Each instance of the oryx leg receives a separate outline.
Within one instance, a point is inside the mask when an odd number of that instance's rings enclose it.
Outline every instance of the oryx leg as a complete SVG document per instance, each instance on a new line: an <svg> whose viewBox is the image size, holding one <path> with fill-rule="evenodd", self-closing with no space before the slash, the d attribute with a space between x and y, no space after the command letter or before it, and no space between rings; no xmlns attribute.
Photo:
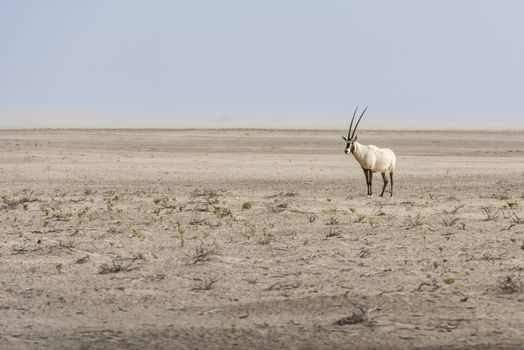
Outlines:
<svg viewBox="0 0 524 350"><path fill-rule="evenodd" d="M393 197L393 172L390 172L390 179L391 183L390 187L391 197Z"/></svg>
<svg viewBox="0 0 524 350"><path fill-rule="evenodd" d="M372 186L373 172L370 170L368 170L369 176L369 196L372 196Z"/></svg>
<svg viewBox="0 0 524 350"><path fill-rule="evenodd" d="M382 176L384 182L382 191L380 195L380 197L383 197L386 187L388 183L387 176L386 178L386 174L385 172L381 172Z"/></svg>
<svg viewBox="0 0 524 350"><path fill-rule="evenodd" d="M365 176L367 188L367 194L369 197L370 193L370 190L369 183L370 185L369 178L368 170L363 168L363 169Z"/></svg>

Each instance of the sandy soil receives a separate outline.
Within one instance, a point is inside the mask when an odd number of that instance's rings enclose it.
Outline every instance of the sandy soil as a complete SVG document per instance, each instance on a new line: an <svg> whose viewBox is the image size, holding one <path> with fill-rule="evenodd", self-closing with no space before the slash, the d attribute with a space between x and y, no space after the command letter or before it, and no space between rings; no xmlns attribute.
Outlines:
<svg viewBox="0 0 524 350"><path fill-rule="evenodd" d="M403 349L522 348L524 336L524 132L424 132L360 131L359 142L391 147L398 158L394 198L378 198L383 179L375 175L373 198L367 199L363 172L351 155L343 155L342 131L284 131L228 130L190 131L47 130L39 131L0 131L0 349L157 349L263 349L364 348Z"/></svg>

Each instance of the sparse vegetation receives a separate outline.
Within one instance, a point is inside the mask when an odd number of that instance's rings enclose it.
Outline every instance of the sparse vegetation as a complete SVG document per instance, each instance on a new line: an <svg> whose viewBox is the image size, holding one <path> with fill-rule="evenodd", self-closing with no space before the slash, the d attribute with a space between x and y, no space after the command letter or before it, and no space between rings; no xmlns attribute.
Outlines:
<svg viewBox="0 0 524 350"><path fill-rule="evenodd" d="M218 249L216 243L214 244L206 244L199 242L195 247L194 253L192 257L191 258L191 264L194 265L199 263L206 262L210 260L212 256L216 254Z"/></svg>
<svg viewBox="0 0 524 350"><path fill-rule="evenodd" d="M504 208L515 209L517 209L519 207L519 203L516 201L507 201L505 205L504 204Z"/></svg>
<svg viewBox="0 0 524 350"><path fill-rule="evenodd" d="M444 278L443 281L446 284L450 285L455 283L455 279L450 277L446 277L448 278Z"/></svg>
<svg viewBox="0 0 524 350"><path fill-rule="evenodd" d="M277 203L277 204L270 206L270 211L274 213L279 213L287 209L288 207L287 203Z"/></svg>
<svg viewBox="0 0 524 350"><path fill-rule="evenodd" d="M359 215L355 218L353 222L355 223L359 223L363 222L366 217L366 215L363 215L361 214Z"/></svg>
<svg viewBox="0 0 524 350"><path fill-rule="evenodd" d="M357 324L366 322L368 320L367 311L364 307L357 305L356 306L356 310L349 316L341 318L336 321L335 320L335 324L340 326Z"/></svg>
<svg viewBox="0 0 524 350"><path fill-rule="evenodd" d="M509 294L520 293L523 289L522 283L511 276L506 276L500 280L498 287L499 291L504 294Z"/></svg>
<svg viewBox="0 0 524 350"><path fill-rule="evenodd" d="M170 198L166 196L162 196L164 197L158 197L153 199L154 203L159 206L163 209L173 209L173 210L177 209L176 198L174 197Z"/></svg>
<svg viewBox="0 0 524 350"><path fill-rule="evenodd" d="M249 239L255 236L256 234L256 225L254 224L248 224L247 223L246 228L243 232L242 230L242 236L248 239Z"/></svg>
<svg viewBox="0 0 524 350"><path fill-rule="evenodd" d="M122 258L120 257L113 259L111 263L105 263L99 266L98 274L108 274L122 272L129 272L139 267L134 264L138 260L143 260L143 256L136 256L131 258Z"/></svg>
<svg viewBox="0 0 524 350"><path fill-rule="evenodd" d="M217 347L234 343L239 348L258 345L241 343L247 334L249 341L290 333L286 341L311 333L297 347L345 347L358 332L358 346L388 347L375 336L391 325L408 324L399 334L403 340L390 346L426 345L424 336L432 332L448 332L445 338L431 337L431 347L472 347L493 344L520 344L520 322L509 310L523 299L524 217L520 187L523 177L510 166L524 154L496 158L508 144L494 145L493 139L465 164L439 156L438 163L428 167L419 164L428 148L412 150L404 145L397 181L398 191L393 198L365 197L363 174L353 163L345 164L342 155L323 157L324 152L330 152L334 131L316 131L312 145L305 136L285 142L286 152L252 157L283 138L274 134L288 131L247 131L252 135L266 134L260 147L253 145L229 158L247 138L224 145L238 131L226 130L227 138L220 139L222 131L163 130L159 131L81 131L78 143L67 149L51 138L73 131L35 131L51 140L54 148L37 150L33 161L31 150L10 154L9 137L0 139L7 153L0 171L5 185L0 198L0 257L4 266L4 302L0 307L12 321L5 339L24 345L36 341L40 347L59 348L37 322L43 310L55 315L72 315L59 325L85 331L86 346L110 339L117 346L139 347L130 331L176 319L167 335L179 334L182 344L199 345L219 339L200 326L207 322L221 332ZM191 143L220 135L217 150L203 143L192 149ZM124 315L136 315L147 312L147 320L128 317L115 334L114 324ZM141 135L131 149L126 149L128 133ZM476 149L470 144L456 150L465 157ZM88 153L81 149L91 132L94 137ZM169 346L172 340L160 336L157 346ZM485 159L501 162L501 169L493 168ZM110 133L117 133L120 141L104 139ZM486 158L482 152L487 145L495 147ZM190 342L190 337L203 335L202 343ZM479 136L476 131L465 138L467 143ZM107 324L95 323L101 311ZM146 332L144 343L157 335ZM444 134L447 142L455 137L452 132ZM411 327L416 320L423 328ZM381 186L380 173L374 180ZM197 140L185 136L199 134Z"/></svg>
<svg viewBox="0 0 524 350"><path fill-rule="evenodd" d="M440 221L442 225L442 226L447 227L451 227L455 225L460 219L456 217L444 217L446 218L442 218Z"/></svg>
<svg viewBox="0 0 524 350"><path fill-rule="evenodd" d="M270 242L275 240L275 238L274 233L270 230L274 227L271 224L271 228L264 227L262 230L262 237L259 238L258 243L263 244L269 244Z"/></svg>
<svg viewBox="0 0 524 350"><path fill-rule="evenodd" d="M511 223L515 225L518 224L523 224L524 222L524 218L522 218L514 212L510 212L508 215L504 214L504 218L507 219L509 219Z"/></svg>
<svg viewBox="0 0 524 350"><path fill-rule="evenodd" d="M404 226L406 230L409 230L418 227L422 226L423 224L420 214L418 214L414 216L408 215L405 219Z"/></svg>
<svg viewBox="0 0 524 350"><path fill-rule="evenodd" d="M180 239L180 245L182 248L185 244L185 232L186 232L182 225L180 221L176 221L175 224L176 231L179 233Z"/></svg>
<svg viewBox="0 0 524 350"><path fill-rule="evenodd" d="M335 217L331 217L324 223L327 225L338 225L339 223L338 219Z"/></svg>
<svg viewBox="0 0 524 350"><path fill-rule="evenodd" d="M311 212L312 213L306 213L306 217L307 217L309 223L314 223L316 221L317 217L317 215L316 214Z"/></svg>
<svg viewBox="0 0 524 350"><path fill-rule="evenodd" d="M214 214L220 218L231 216L232 214L230 209L226 207L217 206L213 206L213 210Z"/></svg>
<svg viewBox="0 0 524 350"><path fill-rule="evenodd" d="M482 211L485 215L485 221L489 221L496 220L498 217L500 212L499 210L492 207L485 206L481 208Z"/></svg>
<svg viewBox="0 0 524 350"><path fill-rule="evenodd" d="M449 215L454 215L458 214L459 210L465 207L465 205L461 205L463 204L459 205L458 205L453 208L449 210L443 209L445 210L442 210L443 213Z"/></svg>
<svg viewBox="0 0 524 350"><path fill-rule="evenodd" d="M338 229L330 226L329 231L326 235L326 238L337 237L341 236L343 232Z"/></svg>
<svg viewBox="0 0 524 350"><path fill-rule="evenodd" d="M207 291L213 288L213 285L219 280L217 279L207 278L205 279L198 279L198 280L200 283L196 286L192 287L192 290L195 291Z"/></svg>
<svg viewBox="0 0 524 350"><path fill-rule="evenodd" d="M27 205L27 203L36 201L36 199L32 198L32 191L27 191L27 193L23 193L21 197L16 199L10 199L6 196L2 196L2 200L0 203L0 210L4 210L2 209L9 210L16 209L18 206L23 205Z"/></svg>

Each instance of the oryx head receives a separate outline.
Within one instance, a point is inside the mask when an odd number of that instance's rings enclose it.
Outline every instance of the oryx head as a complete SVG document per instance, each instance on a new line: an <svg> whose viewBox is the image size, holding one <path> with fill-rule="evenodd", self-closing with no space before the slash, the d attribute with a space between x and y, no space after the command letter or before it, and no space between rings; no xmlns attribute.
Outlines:
<svg viewBox="0 0 524 350"><path fill-rule="evenodd" d="M357 139L356 131L359 123L362 118L368 107L365 108L361 114L354 128L352 134L352 127L354 119L358 109L358 105L354 112L349 129L347 138L343 136L342 135L342 139L346 142L346 146L344 151L346 154L349 152L353 153L354 149L355 148L354 143Z"/></svg>

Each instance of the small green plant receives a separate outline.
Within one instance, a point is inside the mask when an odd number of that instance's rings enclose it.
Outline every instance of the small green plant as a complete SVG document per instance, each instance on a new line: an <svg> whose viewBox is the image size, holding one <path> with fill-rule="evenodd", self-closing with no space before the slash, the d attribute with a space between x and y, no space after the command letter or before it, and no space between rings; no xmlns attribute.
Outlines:
<svg viewBox="0 0 524 350"><path fill-rule="evenodd" d="M349 209L351 212L352 213L356 213L357 211L357 209L352 207L353 208L349 208Z"/></svg>
<svg viewBox="0 0 524 350"><path fill-rule="evenodd" d="M231 216L232 214L230 209L226 207L217 206L213 206L213 210L214 214L218 216L220 218L225 218L223 217Z"/></svg>
<svg viewBox="0 0 524 350"><path fill-rule="evenodd" d="M327 213L329 213L336 214L338 210L337 209L336 207L330 207L332 208L328 208L324 211Z"/></svg>
<svg viewBox="0 0 524 350"><path fill-rule="evenodd" d="M250 224L246 227L248 228L244 231L243 231L241 235L247 239L249 239L256 235L256 225L254 224Z"/></svg>
<svg viewBox="0 0 524 350"><path fill-rule="evenodd" d="M185 240L184 233L185 235L185 230L180 222L181 221L176 221L175 225L176 229L178 232L180 236L180 245L182 248L185 244Z"/></svg>
<svg viewBox="0 0 524 350"><path fill-rule="evenodd" d="M143 241L146 238L144 234L136 229L134 228L132 228L132 236L137 238Z"/></svg>
<svg viewBox="0 0 524 350"><path fill-rule="evenodd" d="M507 208L511 209L515 209L518 208L519 205L517 201L507 201L506 204Z"/></svg>
<svg viewBox="0 0 524 350"><path fill-rule="evenodd" d="M43 227L47 227L49 224L49 220L44 220L43 223Z"/></svg>
<svg viewBox="0 0 524 350"><path fill-rule="evenodd" d="M167 209L177 209L177 205L173 202L176 202L176 197L170 198L166 196L162 196L164 197L160 197L153 199L153 201L156 205L160 205L162 208Z"/></svg>
<svg viewBox="0 0 524 350"><path fill-rule="evenodd" d="M252 202L244 202L242 205L242 209L247 210L252 208Z"/></svg>
<svg viewBox="0 0 524 350"><path fill-rule="evenodd" d="M206 189L202 190L196 189L192 192L192 197L203 197L204 201L208 203L210 205L215 205L219 203L219 201L218 197L223 195L220 193L224 191L222 190L218 190Z"/></svg>
<svg viewBox="0 0 524 350"><path fill-rule="evenodd" d="M78 218L81 218L87 214L87 212L91 209L88 207L84 207L84 208L78 211L77 214Z"/></svg>
<svg viewBox="0 0 524 350"><path fill-rule="evenodd" d="M231 216L227 218L226 219L226 224L227 224L229 228L233 228L233 225L238 222L238 219L236 217L232 216Z"/></svg>
<svg viewBox="0 0 524 350"><path fill-rule="evenodd" d="M71 249L75 248L76 245L74 240L70 240L65 242L64 241L60 241L59 246L67 249Z"/></svg>
<svg viewBox="0 0 524 350"><path fill-rule="evenodd" d="M28 204L24 203L23 206L23 210L26 211L28 210Z"/></svg>
<svg viewBox="0 0 524 350"><path fill-rule="evenodd" d="M440 266L439 265L438 261L434 261L433 264L434 269L436 269Z"/></svg>
<svg viewBox="0 0 524 350"><path fill-rule="evenodd" d="M55 267L58 273L61 273L62 271L62 267L64 266L60 263L59 263L55 265Z"/></svg>
<svg viewBox="0 0 524 350"><path fill-rule="evenodd" d="M443 281L446 284L450 285L455 283L455 279L450 277L446 277L448 278L444 278Z"/></svg>
<svg viewBox="0 0 524 350"><path fill-rule="evenodd" d="M272 231L271 231L266 227L265 226L262 230L262 236L259 240L258 242L261 244L267 244L271 241L274 240L274 235Z"/></svg>

